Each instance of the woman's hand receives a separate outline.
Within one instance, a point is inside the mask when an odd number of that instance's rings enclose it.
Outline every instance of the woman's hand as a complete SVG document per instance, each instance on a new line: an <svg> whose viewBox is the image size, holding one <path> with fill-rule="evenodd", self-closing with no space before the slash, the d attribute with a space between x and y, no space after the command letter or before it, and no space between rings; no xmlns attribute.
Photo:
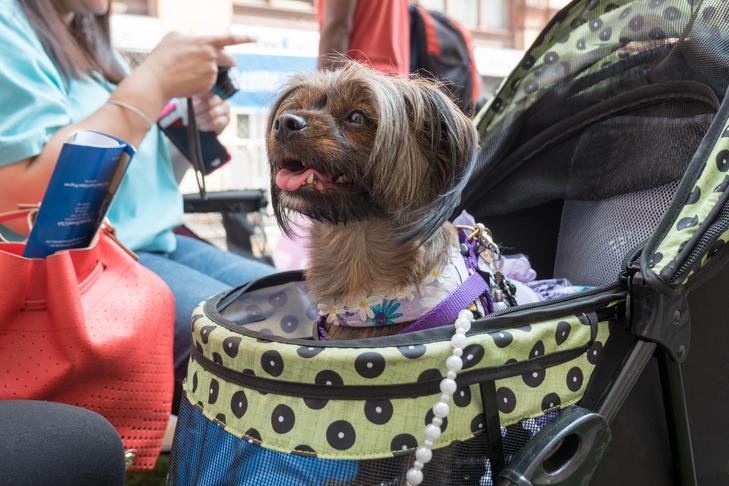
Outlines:
<svg viewBox="0 0 729 486"><path fill-rule="evenodd" d="M193 105L199 130L209 132L213 132L217 135L221 134L230 121L230 105L218 96L210 92L207 92L193 97Z"/></svg>
<svg viewBox="0 0 729 486"><path fill-rule="evenodd" d="M166 35L132 75L142 70L143 74L151 74L157 81L163 95L169 99L176 97L188 97L209 91L215 82L219 66L232 66L234 62L233 58L223 51L223 47L252 41L247 37L233 35L193 37L173 32Z"/></svg>
<svg viewBox="0 0 729 486"><path fill-rule="evenodd" d="M84 119L60 129L50 138L39 155L0 168L0 181L13 181L13 184L0 184L0 211L15 209L19 201L33 203L42 199L44 193L62 146L74 131L85 129L96 130L122 139L135 146L139 145L167 102L172 98L200 95L209 91L217 78L218 66L231 66L234 60L222 50L227 46L252 41L247 37L229 35L223 36L194 37L173 33L166 35L145 61L120 82L111 97L115 101L122 102L139 110L143 116L121 106L107 103ZM222 130L229 117L229 108L203 94L201 101L208 109L200 109L200 125L217 133Z"/></svg>
<svg viewBox="0 0 729 486"><path fill-rule="evenodd" d="M172 32L166 35L149 55L146 60L121 82L111 97L117 101L129 104L140 110L148 120L156 120L162 108L170 99L178 97L189 97L209 92L216 79L219 66L233 66L234 59L223 51L225 46L253 41L250 37L231 35L194 37ZM150 126L140 117L131 117L130 121L146 131Z"/></svg>

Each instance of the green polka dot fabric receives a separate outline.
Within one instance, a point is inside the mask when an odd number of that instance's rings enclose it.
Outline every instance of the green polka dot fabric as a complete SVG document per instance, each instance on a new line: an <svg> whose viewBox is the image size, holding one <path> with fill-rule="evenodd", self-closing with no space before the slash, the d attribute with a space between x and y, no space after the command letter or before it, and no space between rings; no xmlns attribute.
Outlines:
<svg viewBox="0 0 729 486"><path fill-rule="evenodd" d="M437 386L445 372L445 360L450 354L450 340L401 346L368 348L319 346L314 340L306 344L255 338L215 322L206 312L206 306L200 306L195 313L193 328L194 353L189 365L185 388L187 399L207 417L235 436L252 441L272 450L333 459L378 459L413 451L421 437L424 425L431 420L431 407L440 395ZM506 426L576 403L582 396L609 332L607 322L598 322L594 315L581 314L469 335L463 352L464 369L459 373L459 387L454 396L452 409L436 448L474 437L484 430L483 408L478 381L498 371L496 394L502 425ZM353 398L328 397L328 388L359 387L358 396ZM317 385L317 396L297 391L297 385ZM543 363L528 369L518 366L530 362ZM407 396L397 389L400 385L408 388Z"/></svg>
<svg viewBox="0 0 729 486"><path fill-rule="evenodd" d="M652 271L668 282L673 281L679 266L695 248L697 242L707 230L706 225L716 218L716 212L726 204L726 194L729 187L729 121L727 121L717 136L712 139L713 146L705 160L701 160L702 169L671 227L651 254L649 262ZM724 245L729 238L729 230L724 229L704 250L696 266L674 283L683 283L696 269L705 265Z"/></svg>
<svg viewBox="0 0 729 486"><path fill-rule="evenodd" d="M653 47L663 44L668 48L690 38L696 51L686 48L677 55L690 56L696 70L702 69L709 85L713 76L725 80L729 75L725 48L729 43L729 6L722 0L587 0L573 2L557 14L528 50L520 63L502 83L496 94L474 119L482 138L490 133L507 133L517 116L536 104L547 94L558 90L565 79L586 81L581 93L587 95L594 91L620 93L622 79L628 76L625 66L615 78L603 77L597 82L588 81L598 72L606 72L612 64L640 55L648 42ZM659 232L647 248L643 269L650 280L655 278L673 286L684 284L688 277L705 265L729 240L729 228L716 224L720 211L726 204L729 185L729 121L725 100L710 129L687 171L682 187ZM720 102L724 98L726 81L714 82ZM640 64L635 63L635 77L642 76Z"/></svg>
<svg viewBox="0 0 729 486"><path fill-rule="evenodd" d="M593 0L573 3L558 13L529 49L517 67L502 83L495 97L480 111L475 120L481 134L507 119L513 112L524 110L540 99L543 94L569 75L579 72L578 77L584 77L620 58L624 58L639 52L631 47L632 43L674 38L681 35L691 18L694 7L691 2L684 0L606 1Z"/></svg>

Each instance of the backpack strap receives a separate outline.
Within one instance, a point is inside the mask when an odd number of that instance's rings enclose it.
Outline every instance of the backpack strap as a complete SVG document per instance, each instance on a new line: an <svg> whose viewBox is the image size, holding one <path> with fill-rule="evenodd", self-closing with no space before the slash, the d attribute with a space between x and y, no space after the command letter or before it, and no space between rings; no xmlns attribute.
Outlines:
<svg viewBox="0 0 729 486"><path fill-rule="evenodd" d="M428 54L436 56L441 54L441 48L434 20L428 11L420 5L416 5L416 8L422 19L424 27L426 50Z"/></svg>
<svg viewBox="0 0 729 486"><path fill-rule="evenodd" d="M467 48L470 64L469 69L472 83L471 96L471 102L475 105L479 98L480 93L479 92L479 75L475 59L474 50L471 33L461 23L451 19L453 24L461 35Z"/></svg>

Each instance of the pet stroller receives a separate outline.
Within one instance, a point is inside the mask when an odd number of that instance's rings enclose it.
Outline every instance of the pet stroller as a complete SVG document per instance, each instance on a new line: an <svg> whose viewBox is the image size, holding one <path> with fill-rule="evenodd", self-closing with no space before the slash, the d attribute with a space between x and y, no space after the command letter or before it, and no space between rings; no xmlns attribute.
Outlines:
<svg viewBox="0 0 729 486"><path fill-rule="evenodd" d="M725 96L729 82L729 2L718 0L579 0L572 2L552 20L476 120L482 140L476 168L462 205L490 228L503 249L527 253L541 277L563 277L593 289L558 299L503 310L472 322L463 351L463 363L447 417L424 470L424 485L610 485L729 484L729 419L724 409L729 392L729 362L723 348L729 340L727 285L729 250L729 101ZM214 298L200 306L193 317L193 350L170 468L171 484L404 485L426 423L431 423L451 348L452 325L384 338L320 342L312 338L317 313L309 301L301 272L277 274Z"/></svg>

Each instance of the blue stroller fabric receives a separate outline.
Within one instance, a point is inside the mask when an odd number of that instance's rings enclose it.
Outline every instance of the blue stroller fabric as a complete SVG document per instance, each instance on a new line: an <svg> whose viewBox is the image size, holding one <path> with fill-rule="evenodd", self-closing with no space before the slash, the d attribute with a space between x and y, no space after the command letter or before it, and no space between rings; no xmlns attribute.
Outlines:
<svg viewBox="0 0 729 486"><path fill-rule="evenodd" d="M175 484L189 484L214 485L235 484L239 486L323 485L332 482L353 480L358 471L358 461L351 460L329 460L279 452L263 448L251 441L236 437L206 418L199 410L184 399L181 405L178 421L185 427L178 427L175 439L180 457L179 462L188 466L176 469Z"/></svg>

